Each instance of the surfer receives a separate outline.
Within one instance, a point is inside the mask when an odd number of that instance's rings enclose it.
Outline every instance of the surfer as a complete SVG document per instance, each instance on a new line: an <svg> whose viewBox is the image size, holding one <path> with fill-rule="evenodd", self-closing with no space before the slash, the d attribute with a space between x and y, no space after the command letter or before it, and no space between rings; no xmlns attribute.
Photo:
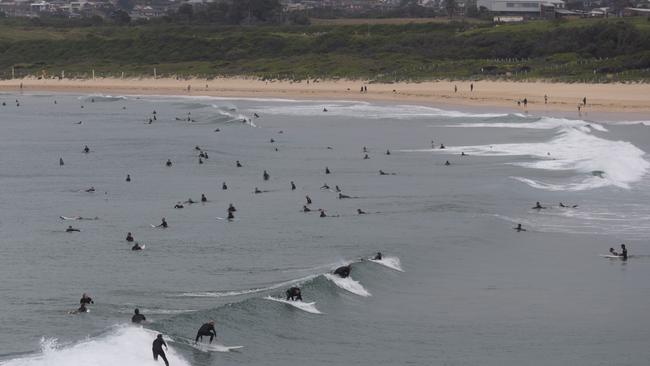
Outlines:
<svg viewBox="0 0 650 366"><path fill-rule="evenodd" d="M133 242L134 240L134 239L131 232L128 232L126 237L126 241L129 242Z"/></svg>
<svg viewBox="0 0 650 366"><path fill-rule="evenodd" d="M325 210L321 209L319 209L320 213L320 217L322 218L323 217L327 217L327 213L326 215Z"/></svg>
<svg viewBox="0 0 650 366"><path fill-rule="evenodd" d="M341 193L339 192L343 192L342 191L338 185L335 185L335 191Z"/></svg>
<svg viewBox="0 0 650 366"><path fill-rule="evenodd" d="M380 169L379 171L379 175L396 175L396 173L394 173L384 172L384 171Z"/></svg>
<svg viewBox="0 0 650 366"><path fill-rule="evenodd" d="M374 260L382 260L383 257L381 252L377 252L377 253L373 259Z"/></svg>
<svg viewBox="0 0 650 366"><path fill-rule="evenodd" d="M131 178L129 173L128 175L127 173L126 182L131 182Z"/></svg>
<svg viewBox="0 0 650 366"><path fill-rule="evenodd" d="M268 181L270 177L270 176L266 170L264 170L263 175L263 179L264 181Z"/></svg>
<svg viewBox="0 0 650 366"><path fill-rule="evenodd" d="M331 172L327 166L325 168L325 174L331 174Z"/></svg>
<svg viewBox="0 0 650 366"><path fill-rule="evenodd" d="M223 182L222 185L222 190L227 190L228 188L227 184L225 183L227 182Z"/></svg>
<svg viewBox="0 0 650 366"><path fill-rule="evenodd" d="M131 251L139 251L143 249L143 248L140 244L136 242L131 249L133 250Z"/></svg>
<svg viewBox="0 0 650 366"><path fill-rule="evenodd" d="M172 162L169 158L166 163L167 168L168 167L171 167L172 166Z"/></svg>
<svg viewBox="0 0 650 366"><path fill-rule="evenodd" d="M297 301L303 301L300 288L296 287L290 287L286 292L286 300Z"/></svg>
<svg viewBox="0 0 650 366"><path fill-rule="evenodd" d="M256 187L255 186L254 194L258 194L262 193L262 191L258 189L260 188Z"/></svg>
<svg viewBox="0 0 650 366"><path fill-rule="evenodd" d="M89 153L90 151L89 147L86 145L85 146L83 150L84 153Z"/></svg>
<svg viewBox="0 0 650 366"><path fill-rule="evenodd" d="M621 251L620 255L623 260L627 260L628 258L627 249L625 245L626 244L621 244Z"/></svg>
<svg viewBox="0 0 650 366"><path fill-rule="evenodd" d="M94 186L91 186L91 187L85 190L85 192L91 193L96 191L95 190Z"/></svg>
<svg viewBox="0 0 650 366"><path fill-rule="evenodd" d="M233 212L229 211L228 213L227 220L229 221L233 221L235 218Z"/></svg>
<svg viewBox="0 0 650 366"><path fill-rule="evenodd" d="M525 231L527 230L522 228L522 224L518 224L516 228L515 226L514 230L518 231L517 232Z"/></svg>
<svg viewBox="0 0 650 366"><path fill-rule="evenodd" d="M174 207L176 209L180 209L184 208L184 207L180 201L176 203Z"/></svg>
<svg viewBox="0 0 650 366"><path fill-rule="evenodd" d="M210 336L209 342L211 343L216 336L216 331L214 327L214 322L215 321L211 320L209 322L202 325L198 331L195 339L195 343L197 343L204 336Z"/></svg>
<svg viewBox="0 0 650 366"><path fill-rule="evenodd" d="M541 205L539 201L538 201L534 207L531 208L539 210L542 209L546 209L546 207L542 206Z"/></svg>
<svg viewBox="0 0 650 366"><path fill-rule="evenodd" d="M233 204L231 203L230 203L228 208L228 212L230 213L235 212L237 211Z"/></svg>
<svg viewBox="0 0 650 366"><path fill-rule="evenodd" d="M161 221L161 224L157 225L159 226L157 227L168 228L168 225L165 218L163 217Z"/></svg>
<svg viewBox="0 0 650 366"><path fill-rule="evenodd" d="M84 313L88 312L88 310L85 304L82 303L78 309L73 311L69 311L69 314L77 314Z"/></svg>
<svg viewBox="0 0 650 366"><path fill-rule="evenodd" d="M166 366L169 366L169 363L167 359L164 351L162 347L164 345L166 350L168 347L163 339L163 335L162 334L158 334L156 339L153 342L152 347L153 357L155 361L157 361L159 356L160 356L165 363Z"/></svg>
<svg viewBox="0 0 650 366"><path fill-rule="evenodd" d="M357 209L357 213L360 215L366 214L366 212L361 209Z"/></svg>
<svg viewBox="0 0 650 366"><path fill-rule="evenodd" d="M620 254L615 251L614 248L610 248L609 251L610 254L614 256L620 256Z"/></svg>
<svg viewBox="0 0 650 366"><path fill-rule="evenodd" d="M293 181L289 182L291 183L291 188L292 192L294 190L296 190L296 186L294 182Z"/></svg>
<svg viewBox="0 0 650 366"><path fill-rule="evenodd" d="M311 209L309 208L305 205L303 205L303 212L311 212Z"/></svg>
<svg viewBox="0 0 650 366"><path fill-rule="evenodd" d="M242 165L238 159L236 162L236 166L239 168L243 166Z"/></svg>
<svg viewBox="0 0 650 366"><path fill-rule="evenodd" d="M387 148L386 155L391 155L390 149L389 151Z"/></svg>
<svg viewBox="0 0 650 366"><path fill-rule="evenodd" d="M347 278L350 274L351 269L350 265L346 265L338 268L333 272L335 274L342 278Z"/></svg>
<svg viewBox="0 0 650 366"><path fill-rule="evenodd" d="M351 198L351 196L342 194L343 193L339 193L338 198L340 199L344 199Z"/></svg>
<svg viewBox="0 0 650 366"><path fill-rule="evenodd" d="M370 159L368 154L365 154L363 159L366 160Z"/></svg>
<svg viewBox="0 0 650 366"><path fill-rule="evenodd" d="M440 149L445 149L445 148L444 144L440 144Z"/></svg>
<svg viewBox="0 0 650 366"><path fill-rule="evenodd" d="M80 303L81 305L94 304L94 302L91 297L90 297L85 293L83 293L81 299L80 298Z"/></svg>
<svg viewBox="0 0 650 366"><path fill-rule="evenodd" d="M208 201L206 196L204 195L206 194L201 194L201 202L205 203L206 202Z"/></svg>
<svg viewBox="0 0 650 366"><path fill-rule="evenodd" d="M146 317L144 315L140 314L140 312L138 308L137 307L134 311L134 315L132 317L132 322L135 323L141 323L145 321L146 321Z"/></svg>
<svg viewBox="0 0 650 366"><path fill-rule="evenodd" d="M183 203L192 204L197 203L190 198L187 198L189 199Z"/></svg>
<svg viewBox="0 0 650 366"><path fill-rule="evenodd" d="M565 208L577 208L580 207L576 204L572 205L566 205L561 202L559 204L560 207Z"/></svg>
<svg viewBox="0 0 650 366"><path fill-rule="evenodd" d="M60 158L59 161L59 165L62 166L64 165L64 162L62 158Z"/></svg>
<svg viewBox="0 0 650 366"><path fill-rule="evenodd" d="M66 232L79 232L82 230L75 228L73 228L70 224L66 230Z"/></svg>
<svg viewBox="0 0 650 366"><path fill-rule="evenodd" d="M312 202L311 198L307 195L305 197L307 202L307 206L308 205L312 204Z"/></svg>

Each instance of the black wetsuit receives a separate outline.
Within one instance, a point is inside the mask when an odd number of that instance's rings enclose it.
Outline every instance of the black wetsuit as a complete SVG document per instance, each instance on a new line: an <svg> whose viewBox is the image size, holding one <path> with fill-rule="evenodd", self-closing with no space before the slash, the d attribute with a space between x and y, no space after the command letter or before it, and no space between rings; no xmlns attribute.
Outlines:
<svg viewBox="0 0 650 366"><path fill-rule="evenodd" d="M195 340L195 342L198 342L200 338L201 340L203 336L210 336L210 338L209 342L211 343L216 335L216 331L213 324L208 323L204 323L200 328L197 333Z"/></svg>
<svg viewBox="0 0 650 366"><path fill-rule="evenodd" d="M620 255L621 256L623 260L627 260L628 258L627 250L626 248L622 248L622 251Z"/></svg>
<svg viewBox="0 0 650 366"><path fill-rule="evenodd" d="M290 300L294 301L298 300L302 302L301 291L298 287L290 287L286 292L286 301Z"/></svg>
<svg viewBox="0 0 650 366"><path fill-rule="evenodd" d="M156 338L153 342L152 346L153 356L154 360L157 361L159 356L162 358L165 363L166 366L169 366L169 363L164 352L162 346L168 347L162 338Z"/></svg>
<svg viewBox="0 0 650 366"><path fill-rule="evenodd" d="M142 250L142 247L138 244L137 243L132 247L132 251L137 251Z"/></svg>
<svg viewBox="0 0 650 366"><path fill-rule="evenodd" d="M350 266L344 266L337 268L334 272L334 273L342 278L347 278L350 274Z"/></svg>
<svg viewBox="0 0 650 366"><path fill-rule="evenodd" d="M137 313L139 314L134 314L132 318L132 322L135 323L140 323L144 321L146 321L146 317L144 315Z"/></svg>
<svg viewBox="0 0 650 366"><path fill-rule="evenodd" d="M381 253L377 253L373 259L376 260L382 260L382 255Z"/></svg>
<svg viewBox="0 0 650 366"><path fill-rule="evenodd" d="M94 304L94 302L91 297L85 296L80 299L80 304L85 304L83 305L90 304Z"/></svg>

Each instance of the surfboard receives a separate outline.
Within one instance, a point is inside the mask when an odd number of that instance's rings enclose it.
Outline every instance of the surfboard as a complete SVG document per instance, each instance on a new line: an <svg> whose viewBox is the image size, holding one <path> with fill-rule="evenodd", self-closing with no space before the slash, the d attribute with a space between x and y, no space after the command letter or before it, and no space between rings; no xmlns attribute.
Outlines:
<svg viewBox="0 0 650 366"><path fill-rule="evenodd" d="M309 303L301 301L290 301L279 298L272 297L268 295L265 299L289 305L306 312L314 314L323 314L315 306L316 302L309 302Z"/></svg>
<svg viewBox="0 0 650 366"><path fill-rule="evenodd" d="M384 257L380 260L376 260L372 258L367 259L371 262L379 264L389 268L400 272L404 272L403 268L402 270L400 259L396 257Z"/></svg>
<svg viewBox="0 0 650 366"><path fill-rule="evenodd" d="M59 215L60 219L65 220L78 220L81 218L77 217L70 217L60 216Z"/></svg>
<svg viewBox="0 0 650 366"><path fill-rule="evenodd" d="M205 343L195 343L192 339L181 338L179 343L182 343L188 345L193 348L203 352L229 352L238 350L244 348L244 346L228 346L217 343L211 343L213 344Z"/></svg>
<svg viewBox="0 0 650 366"><path fill-rule="evenodd" d="M600 254L599 256L604 258L611 259L620 259L624 258L622 256L618 256L609 254Z"/></svg>

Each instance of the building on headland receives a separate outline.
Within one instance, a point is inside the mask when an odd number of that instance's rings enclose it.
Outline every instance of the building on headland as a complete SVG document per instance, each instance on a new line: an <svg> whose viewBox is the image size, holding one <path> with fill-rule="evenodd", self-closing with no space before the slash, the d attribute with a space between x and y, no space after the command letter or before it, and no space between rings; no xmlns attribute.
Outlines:
<svg viewBox="0 0 650 366"><path fill-rule="evenodd" d="M534 16L541 16L547 6L556 9L564 9L565 5L564 0L478 0L476 5L480 8L483 8L495 15Z"/></svg>

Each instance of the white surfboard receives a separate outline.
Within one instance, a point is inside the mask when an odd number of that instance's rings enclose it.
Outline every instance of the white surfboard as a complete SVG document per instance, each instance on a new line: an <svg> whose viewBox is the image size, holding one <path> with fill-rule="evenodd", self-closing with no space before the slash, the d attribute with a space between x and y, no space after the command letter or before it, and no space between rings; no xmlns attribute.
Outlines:
<svg viewBox="0 0 650 366"><path fill-rule="evenodd" d="M279 298L272 297L268 295L265 299L286 304L309 313L316 314L323 314L315 306L316 302L309 302L309 303L301 301L290 301Z"/></svg>
<svg viewBox="0 0 650 366"><path fill-rule="evenodd" d="M624 257L620 256L614 255L609 254L605 255L606 254L600 254L599 256L604 258L611 259L621 259Z"/></svg>
<svg viewBox="0 0 650 366"><path fill-rule="evenodd" d="M199 350L203 352L229 352L237 350L244 348L244 346L227 346L217 343L203 343L201 342L197 343L190 339L184 338L180 338L179 341L190 346L195 349ZM172 338L171 341L175 341Z"/></svg>
<svg viewBox="0 0 650 366"><path fill-rule="evenodd" d="M380 260L376 260L372 258L367 259L370 261L400 272L404 272L403 268L402 270L400 259L396 257L384 257Z"/></svg>
<svg viewBox="0 0 650 366"><path fill-rule="evenodd" d="M371 293L366 290L359 282L354 280L350 277L345 278L341 278L340 276L329 273L323 275L337 286L345 290L360 296L367 297L371 296Z"/></svg>

